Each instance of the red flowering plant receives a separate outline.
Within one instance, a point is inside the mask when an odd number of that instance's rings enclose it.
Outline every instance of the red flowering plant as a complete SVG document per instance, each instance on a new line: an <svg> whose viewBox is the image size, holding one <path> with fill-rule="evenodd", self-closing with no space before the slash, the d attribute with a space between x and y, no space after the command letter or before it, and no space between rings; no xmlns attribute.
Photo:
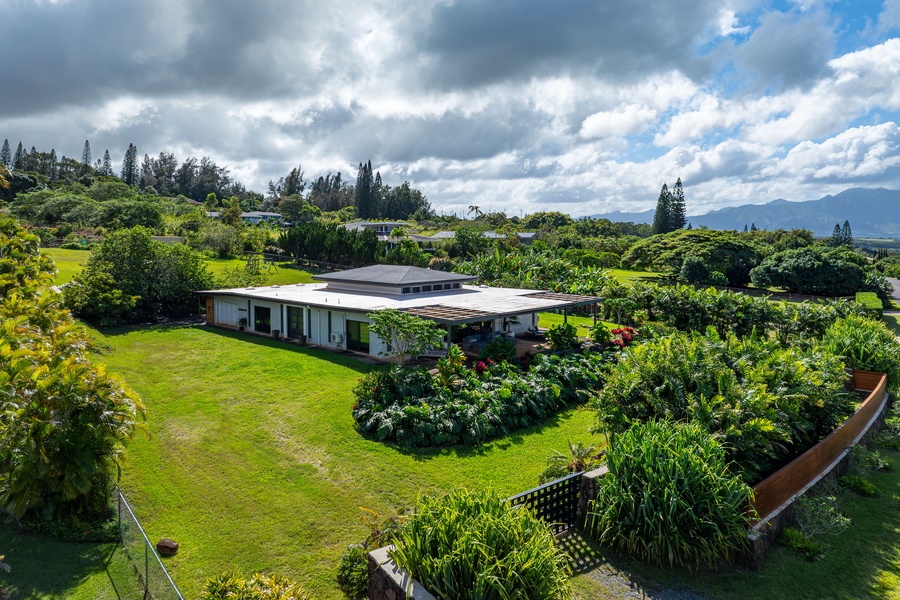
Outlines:
<svg viewBox="0 0 900 600"><path fill-rule="evenodd" d="M636 330L629 326L624 327L618 327L611 330L613 338L611 343L620 349L623 349L632 343L637 336Z"/></svg>

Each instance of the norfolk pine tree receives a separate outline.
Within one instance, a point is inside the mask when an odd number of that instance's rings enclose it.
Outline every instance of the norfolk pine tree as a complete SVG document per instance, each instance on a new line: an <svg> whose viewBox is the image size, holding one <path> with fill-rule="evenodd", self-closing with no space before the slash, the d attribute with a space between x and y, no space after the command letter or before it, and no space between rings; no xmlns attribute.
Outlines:
<svg viewBox="0 0 900 600"><path fill-rule="evenodd" d="M10 167L12 163L12 159L11 150L9 144L8 139L4 139L2 147L0 150L0 162L3 166Z"/></svg>
<svg viewBox="0 0 900 600"><path fill-rule="evenodd" d="M687 223L686 214L686 208L683 188L680 176L676 182L671 193L670 220L670 231L684 228Z"/></svg>
<svg viewBox="0 0 900 600"><path fill-rule="evenodd" d="M671 206L672 200L671 195L665 182L661 189L657 204L652 227L653 234L660 234L672 231L671 222Z"/></svg>
<svg viewBox="0 0 900 600"><path fill-rule="evenodd" d="M130 143L123 159L121 178L123 182L130 186L136 186L139 181L139 170L136 147L131 143Z"/></svg>
<svg viewBox="0 0 900 600"><path fill-rule="evenodd" d="M85 176L91 168L92 160L90 145L88 140L86 140L84 146L81 159L82 167L81 165L80 174Z"/></svg>

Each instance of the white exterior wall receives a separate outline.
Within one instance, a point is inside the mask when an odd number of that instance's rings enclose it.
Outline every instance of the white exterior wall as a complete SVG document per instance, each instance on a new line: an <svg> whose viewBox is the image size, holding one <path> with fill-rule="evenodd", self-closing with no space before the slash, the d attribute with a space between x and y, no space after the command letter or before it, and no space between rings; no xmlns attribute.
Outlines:
<svg viewBox="0 0 900 600"><path fill-rule="evenodd" d="M220 298L216 297L214 301L214 317L215 323L236 327L238 326L238 322L241 317L246 315L246 311L239 311L239 308L246 308L246 300L235 298Z"/></svg>

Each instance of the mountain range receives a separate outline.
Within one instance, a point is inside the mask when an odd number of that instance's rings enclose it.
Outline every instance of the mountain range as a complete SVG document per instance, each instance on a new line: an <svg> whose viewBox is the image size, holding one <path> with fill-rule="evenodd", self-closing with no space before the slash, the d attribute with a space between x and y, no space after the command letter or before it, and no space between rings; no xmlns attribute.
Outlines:
<svg viewBox="0 0 900 600"><path fill-rule="evenodd" d="M857 238L900 238L900 190L860 188L850 188L834 196L828 195L817 200L803 201L773 200L765 204L750 204L714 210L702 215L690 215L688 220L694 228L705 226L711 229L728 230L743 230L744 226L755 225L758 229L799 228L811 229L816 236L830 236L836 223L842 225L845 220L849 221L853 235ZM617 222L652 223L655 210L651 209L645 212L627 213L618 211L593 216Z"/></svg>

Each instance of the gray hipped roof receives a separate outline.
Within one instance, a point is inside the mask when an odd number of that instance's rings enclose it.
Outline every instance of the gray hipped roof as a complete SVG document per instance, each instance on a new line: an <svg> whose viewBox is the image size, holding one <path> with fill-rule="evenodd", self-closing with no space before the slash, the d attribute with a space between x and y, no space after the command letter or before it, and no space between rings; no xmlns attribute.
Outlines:
<svg viewBox="0 0 900 600"><path fill-rule="evenodd" d="M374 265L340 272L317 275L312 276L314 280L329 282L340 282L370 285L406 286L440 283L462 283L477 280L476 276L463 275L412 266L386 265Z"/></svg>

